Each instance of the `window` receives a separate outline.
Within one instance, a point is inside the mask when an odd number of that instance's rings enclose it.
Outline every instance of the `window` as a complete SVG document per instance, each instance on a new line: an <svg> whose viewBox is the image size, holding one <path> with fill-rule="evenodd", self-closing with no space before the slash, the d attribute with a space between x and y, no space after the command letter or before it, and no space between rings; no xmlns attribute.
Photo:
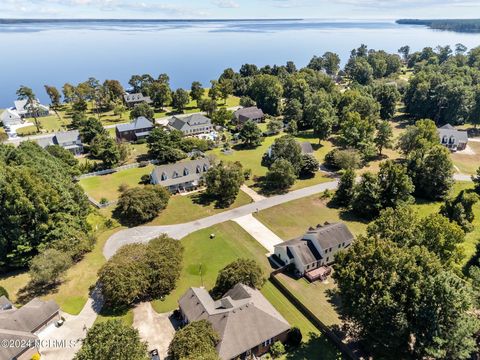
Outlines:
<svg viewBox="0 0 480 360"><path fill-rule="evenodd" d="M167 173L162 173L161 178L162 181L169 179L168 178L166 174Z"/></svg>
<svg viewBox="0 0 480 360"><path fill-rule="evenodd" d="M445 134L442 139L442 143L446 144L447 142L447 137Z"/></svg>
<svg viewBox="0 0 480 360"><path fill-rule="evenodd" d="M329 261L329 257L327 257L326 259L327 263Z"/></svg>
<svg viewBox="0 0 480 360"><path fill-rule="evenodd" d="M273 342L273 338L272 338L270 339L269 339L264 342L263 341L263 346L266 347L272 344Z"/></svg>
<svg viewBox="0 0 480 360"><path fill-rule="evenodd" d="M341 246L341 244L338 244L338 248L342 247Z"/></svg>
<svg viewBox="0 0 480 360"><path fill-rule="evenodd" d="M173 178L178 178L179 176L179 174L175 171L173 174Z"/></svg>
<svg viewBox="0 0 480 360"><path fill-rule="evenodd" d="M186 167L184 170L184 176L187 176L189 173L189 171Z"/></svg>
<svg viewBox="0 0 480 360"><path fill-rule="evenodd" d="M196 170L197 173L200 173L201 172L201 168L200 165L197 165Z"/></svg>
<svg viewBox="0 0 480 360"><path fill-rule="evenodd" d="M451 144L453 144L455 141L454 137L452 136L451 135L449 142Z"/></svg>

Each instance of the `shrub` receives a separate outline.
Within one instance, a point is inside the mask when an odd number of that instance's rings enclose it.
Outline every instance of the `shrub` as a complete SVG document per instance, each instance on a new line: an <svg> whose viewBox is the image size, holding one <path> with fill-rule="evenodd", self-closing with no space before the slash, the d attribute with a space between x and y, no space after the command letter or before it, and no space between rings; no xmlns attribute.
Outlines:
<svg viewBox="0 0 480 360"><path fill-rule="evenodd" d="M116 254L103 265L98 274L106 304L112 307L124 307L145 299L157 299L163 297L173 290L180 273L183 254L183 248L180 242L164 235L145 244L129 244L119 249Z"/></svg>
<svg viewBox="0 0 480 360"><path fill-rule="evenodd" d="M93 327L88 330L86 337L83 341L82 346L75 356L74 360L104 360L108 359L125 360L144 360L148 359L147 352L147 344L141 341L138 331L131 326L125 324L119 320L109 320L105 322L96 323Z"/></svg>
<svg viewBox="0 0 480 360"><path fill-rule="evenodd" d="M271 355L275 358L277 358L284 354L285 352L285 348L283 344L279 341L276 341L272 346L271 344L270 351Z"/></svg>
<svg viewBox="0 0 480 360"><path fill-rule="evenodd" d="M308 154L303 154L302 157L302 163L301 167L300 174L304 176L312 176L319 171L319 163L317 159L312 155Z"/></svg>
<svg viewBox="0 0 480 360"><path fill-rule="evenodd" d="M136 226L147 222L153 219L167 206L170 195L168 191L163 187L156 185L148 185L146 186L129 189L122 193L119 199L113 214L123 224L129 226Z"/></svg>
<svg viewBox="0 0 480 360"><path fill-rule="evenodd" d="M127 184L123 183L121 184L120 184L118 188L118 192L122 193L126 191L129 187Z"/></svg>
<svg viewBox="0 0 480 360"><path fill-rule="evenodd" d="M302 341L302 336L303 338L301 331L298 327L292 327L289 333L288 334L287 340L287 344L292 347L299 347Z"/></svg>
<svg viewBox="0 0 480 360"><path fill-rule="evenodd" d="M0 286L0 297L2 296L6 296L4 297L9 298L9 295L7 291L4 287Z"/></svg>
<svg viewBox="0 0 480 360"><path fill-rule="evenodd" d="M296 179L295 170L291 163L287 160L283 159L277 159L272 165L266 175L265 180L265 187L270 190L286 190L294 184Z"/></svg>
<svg viewBox="0 0 480 360"><path fill-rule="evenodd" d="M99 203L102 205L105 205L109 203L107 202L109 202L107 198L103 197L101 198Z"/></svg>
<svg viewBox="0 0 480 360"><path fill-rule="evenodd" d="M218 359L215 347L219 340L219 336L212 327L211 323L205 320L198 321L194 321L175 333L174 337L169 346L168 352L170 357L174 360L193 359L207 359L209 360Z"/></svg>
<svg viewBox="0 0 480 360"><path fill-rule="evenodd" d="M72 258L67 254L55 249L47 249L33 258L30 265L30 277L33 284L45 285L60 282L63 274L72 264Z"/></svg>
<svg viewBox="0 0 480 360"><path fill-rule="evenodd" d="M246 259L238 259L225 267L220 271L217 277L215 287L211 290L213 298L219 298L238 283L244 284L253 288L260 288L264 282L263 273L260 267L254 260Z"/></svg>

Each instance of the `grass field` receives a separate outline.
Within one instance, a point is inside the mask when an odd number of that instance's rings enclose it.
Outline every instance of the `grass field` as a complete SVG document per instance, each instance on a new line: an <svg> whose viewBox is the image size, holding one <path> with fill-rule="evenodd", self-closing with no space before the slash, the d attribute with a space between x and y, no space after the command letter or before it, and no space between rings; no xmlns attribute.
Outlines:
<svg viewBox="0 0 480 360"><path fill-rule="evenodd" d="M322 199L320 193L312 196L303 198L285 203L259 212L253 215L285 241L301 235L310 227L326 221L333 222L343 221L355 235L363 233L367 224L351 216L341 214L338 209L327 207L328 200Z"/></svg>
<svg viewBox="0 0 480 360"><path fill-rule="evenodd" d="M131 187L138 186L143 175L150 174L153 168L153 164L148 166L139 168L133 168L116 172L111 174L91 177L81 179L79 183L88 195L99 201L103 198L105 198L110 201L116 200L120 194L118 189L121 184L125 184Z"/></svg>
<svg viewBox="0 0 480 360"><path fill-rule="evenodd" d="M182 274L175 290L162 301L158 300L151 304L157 312L163 313L177 308L177 302L179 298L190 286L204 286L209 290L214 284L218 273L224 266L238 258L252 258L264 269L266 275L271 269L265 254L266 250L237 224L233 222L226 222L207 229L201 230L190 235L182 240L185 250ZM284 359L311 359L313 355L323 359L336 359L339 355L335 347L321 334L317 328L294 307L273 284L267 281L261 290L266 297L287 320L293 326L298 326L304 335L305 344L298 350L287 355ZM208 238L212 232L217 236L213 239Z"/></svg>
<svg viewBox="0 0 480 360"><path fill-rule="evenodd" d="M456 153L452 153L451 156L455 166L459 169L461 173L472 175L475 174L480 165L480 142L469 141L468 146L475 154Z"/></svg>

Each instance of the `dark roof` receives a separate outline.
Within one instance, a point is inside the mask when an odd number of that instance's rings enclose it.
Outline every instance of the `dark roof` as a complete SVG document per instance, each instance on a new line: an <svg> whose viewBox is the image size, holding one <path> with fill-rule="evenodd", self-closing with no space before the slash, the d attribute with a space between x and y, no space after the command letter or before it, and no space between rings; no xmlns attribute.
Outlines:
<svg viewBox="0 0 480 360"><path fill-rule="evenodd" d="M259 291L242 284L237 284L224 295L222 299L215 301L204 288L190 288L179 300L180 309L190 322L204 319L210 322L220 337L220 341L216 348L221 359L232 359L262 343L290 329L290 325Z"/></svg>
<svg viewBox="0 0 480 360"><path fill-rule="evenodd" d="M345 247L349 246L355 238L348 228L344 223L325 223L325 225L317 225L317 227L309 229L305 234L300 237L275 245L275 247L287 247L287 256L291 259L295 256L305 265L321 260L322 256L317 249L315 244L319 245L319 248L324 250L338 246L340 244L345 244Z"/></svg>
<svg viewBox="0 0 480 360"><path fill-rule="evenodd" d="M340 244L345 243L345 245L351 244L354 238L353 235L345 224L340 222L341 223L327 223L324 225L319 225L315 228L307 231L303 236L304 240L308 236L313 235L313 241L315 241L320 245L322 249L325 249L337 246Z"/></svg>
<svg viewBox="0 0 480 360"><path fill-rule="evenodd" d="M309 142L301 142L299 144L302 150L302 153L307 154L313 154L314 151L311 143Z"/></svg>
<svg viewBox="0 0 480 360"><path fill-rule="evenodd" d="M234 115L236 119L242 121L246 121L250 119L254 119L263 118L264 114L262 110L257 107L248 107L246 108L241 108L234 112Z"/></svg>
<svg viewBox="0 0 480 360"><path fill-rule="evenodd" d="M21 331L7 330L3 330L0 325L0 340L6 340L13 344L17 344L20 346L12 346L14 347L6 346L0 346L0 359L5 360L15 359L27 349L31 347L29 344L34 344L34 341L38 340L37 336L28 332Z"/></svg>
<svg viewBox="0 0 480 360"><path fill-rule="evenodd" d="M153 123L145 117L143 116L137 118L130 123L122 124L117 125L116 127L119 132L124 132L129 131L149 128L153 129Z"/></svg>
<svg viewBox="0 0 480 360"><path fill-rule="evenodd" d="M168 164L157 166L153 169L152 174L155 173L155 175L159 181L158 184L166 187L197 180L201 178L206 169L210 168L210 161L206 158L199 158L199 159ZM161 181L162 175L166 175L166 179Z"/></svg>
<svg viewBox="0 0 480 360"><path fill-rule="evenodd" d="M25 305L18 309L4 311L0 312L0 328L6 330L33 332L56 313L58 313L59 309L58 305L52 300L48 301L43 301L37 298L35 298Z"/></svg>
<svg viewBox="0 0 480 360"><path fill-rule="evenodd" d="M467 143L468 141L468 132L466 131L462 131L455 129L452 125L448 124L445 125L437 129L439 136L441 142L444 136L446 136L449 140L451 136L452 138L453 136L456 146L460 143Z"/></svg>
<svg viewBox="0 0 480 360"><path fill-rule="evenodd" d="M207 117L201 114L193 114L186 117L181 118L174 116L169 120L169 125L174 128L181 131L198 127L203 126L211 126L211 120Z"/></svg>

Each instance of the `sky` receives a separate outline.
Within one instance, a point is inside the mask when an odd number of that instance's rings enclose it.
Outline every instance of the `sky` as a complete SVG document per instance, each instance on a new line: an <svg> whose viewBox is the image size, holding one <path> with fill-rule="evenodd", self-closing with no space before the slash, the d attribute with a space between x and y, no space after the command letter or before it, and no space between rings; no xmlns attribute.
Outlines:
<svg viewBox="0 0 480 360"><path fill-rule="evenodd" d="M0 0L0 18L85 18L166 19L214 19L267 18L304 18L327 19L387 19L410 18L469 18L480 17L480 0L297 0Z"/></svg>

